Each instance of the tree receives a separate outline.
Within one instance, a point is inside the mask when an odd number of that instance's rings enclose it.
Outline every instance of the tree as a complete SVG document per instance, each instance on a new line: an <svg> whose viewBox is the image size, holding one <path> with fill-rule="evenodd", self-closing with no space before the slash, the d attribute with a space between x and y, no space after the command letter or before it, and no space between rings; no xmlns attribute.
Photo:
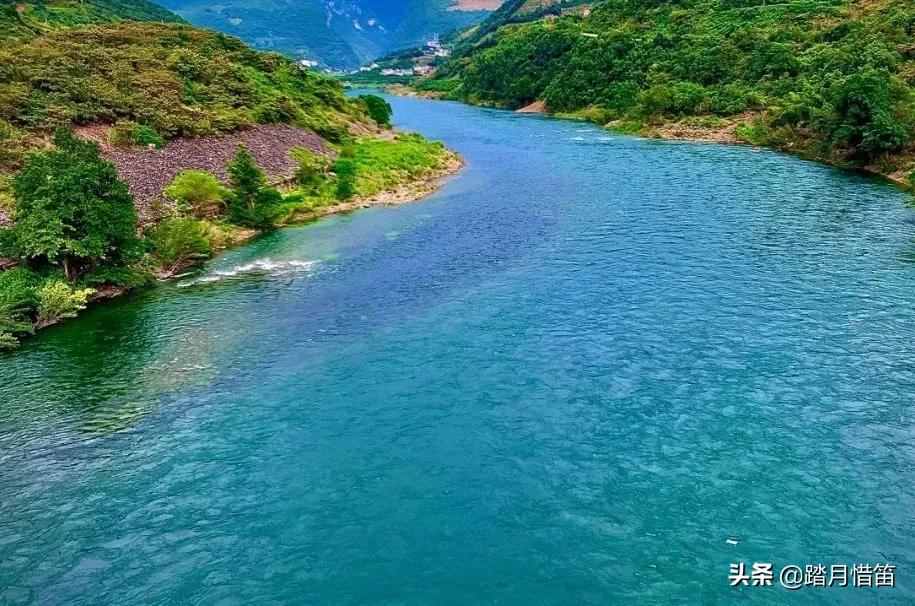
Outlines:
<svg viewBox="0 0 915 606"><path fill-rule="evenodd" d="M14 179L13 186L16 208L12 239L13 248L28 262L45 262L61 265L68 280L73 281L85 271L103 263L114 265L123 264L137 249L137 214L126 184L119 180L115 167L102 159L97 144L77 139L69 130L58 130L54 140L57 149L35 154L28 158L22 170Z"/></svg>
<svg viewBox="0 0 915 606"><path fill-rule="evenodd" d="M371 119L380 125L386 127L390 127L393 110L389 103L382 98L375 95L361 95L359 98L365 105Z"/></svg>
<svg viewBox="0 0 915 606"><path fill-rule="evenodd" d="M263 228L272 226L279 206L282 201L282 195L274 188L268 186L265 174L261 170L248 150L244 146L240 146L228 168L232 192L229 198L229 219L238 224L253 227Z"/></svg>
<svg viewBox="0 0 915 606"><path fill-rule="evenodd" d="M888 75L873 69L868 69L849 76L837 87L834 104L838 123L833 133L834 138L853 147L857 155L867 160L883 152L898 150L905 145L909 134L907 126L897 118L895 110L896 97Z"/></svg>

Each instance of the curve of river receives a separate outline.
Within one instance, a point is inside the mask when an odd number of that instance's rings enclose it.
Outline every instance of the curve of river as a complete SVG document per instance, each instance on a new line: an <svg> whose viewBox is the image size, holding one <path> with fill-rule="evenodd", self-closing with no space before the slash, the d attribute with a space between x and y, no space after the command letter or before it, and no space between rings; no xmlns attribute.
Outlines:
<svg viewBox="0 0 915 606"><path fill-rule="evenodd" d="M216 259L200 275L105 306L28 341L17 355L0 358L0 603L81 604L773 604L901 604L915 601L915 227L904 193L876 180L752 148L643 140L613 135L591 126L440 102L394 98L399 124L443 140L466 156L468 168L424 203L368 210L273 234ZM729 588L728 565L739 561L797 565L889 562L898 566L897 589Z"/></svg>

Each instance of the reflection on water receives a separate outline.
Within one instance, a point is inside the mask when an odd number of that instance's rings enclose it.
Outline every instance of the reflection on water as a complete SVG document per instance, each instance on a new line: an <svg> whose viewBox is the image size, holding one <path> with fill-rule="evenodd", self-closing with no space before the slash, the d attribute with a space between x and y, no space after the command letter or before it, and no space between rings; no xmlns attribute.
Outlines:
<svg viewBox="0 0 915 606"><path fill-rule="evenodd" d="M915 599L912 579L915 496L912 395L915 390L915 229L905 194L881 182L760 149L630 139L580 124L415 99L393 99L399 120L457 148L468 161L463 174L423 204L368 210L270 234L171 285L90 310L83 318L43 333L0 364L0 604L434 603L575 604L909 604ZM800 564L890 561L900 567L896 591L731 589L726 582L730 562Z"/></svg>

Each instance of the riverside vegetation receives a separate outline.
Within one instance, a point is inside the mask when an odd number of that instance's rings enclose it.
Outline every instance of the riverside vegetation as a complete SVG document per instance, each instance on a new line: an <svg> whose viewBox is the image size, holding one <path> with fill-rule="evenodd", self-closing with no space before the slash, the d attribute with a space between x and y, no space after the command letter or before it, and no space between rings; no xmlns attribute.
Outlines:
<svg viewBox="0 0 915 606"><path fill-rule="evenodd" d="M418 84L419 89L478 104L517 108L540 101L550 112L583 118L624 131L663 136L681 130L686 133L726 133L728 139L775 147L836 164L863 166L903 181L913 168L915 133L915 5L905 0L794 0L778 3L765 0L609 0L596 4L590 12L557 16L566 2L550 2L556 10L525 12L526 1L512 0L483 25L457 37L454 56L434 77Z"/></svg>
<svg viewBox="0 0 915 606"><path fill-rule="evenodd" d="M383 99L371 96L349 99L338 82L301 68L281 56L253 51L234 38L176 23L132 22L136 19L163 20L159 9L142 12L143 4L92 0L84 3L50 2L0 7L0 21L14 25L0 33L0 219L7 215L7 226L0 229L0 257L18 262L16 267L0 272L0 349L14 348L22 336L75 315L89 303L178 273L218 250L261 231L308 218L315 210L366 197L438 174L454 156L441 145L414 135L390 133L391 108ZM252 126L279 122L318 133L326 144L324 154L305 149L292 150L298 169L292 181L273 183L243 145L227 168L226 183L207 171L189 170L179 173L161 197L165 211L151 221L140 221L131 192L98 143L77 137L71 129L84 125L108 125L106 146L163 147L172 139L229 133Z"/></svg>

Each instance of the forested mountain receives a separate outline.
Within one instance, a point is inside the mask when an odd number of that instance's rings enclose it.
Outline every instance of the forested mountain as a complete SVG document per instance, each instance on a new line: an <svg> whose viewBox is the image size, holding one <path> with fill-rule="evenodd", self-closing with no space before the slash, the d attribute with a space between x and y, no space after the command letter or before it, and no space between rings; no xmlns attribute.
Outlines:
<svg viewBox="0 0 915 606"><path fill-rule="evenodd" d="M545 18L550 18L572 14L587 14L590 10L590 6L594 4L594 0L506 0L500 7L479 24L457 33L453 38L455 43L464 48L477 44L487 36L505 25L530 22Z"/></svg>
<svg viewBox="0 0 915 606"><path fill-rule="evenodd" d="M907 0L796 0L778 3L762 0L605 0L588 11L518 23L519 0L459 40L453 59L422 87L470 102L516 108L541 100L552 112L572 112L625 129L643 131L672 123L703 125L708 128L731 125L738 139L794 150L823 159L880 165L880 172L893 173L908 168L915 127L915 5Z"/></svg>
<svg viewBox="0 0 915 606"><path fill-rule="evenodd" d="M278 51L299 58L315 60L334 68L353 68L393 50L418 44L434 34L444 34L455 29L465 27L484 18L489 12L476 10L455 10L455 0L406 0L395 2L388 0L228 0L218 3L202 0L162 0L162 4L175 11L192 23L236 35L260 48Z"/></svg>

